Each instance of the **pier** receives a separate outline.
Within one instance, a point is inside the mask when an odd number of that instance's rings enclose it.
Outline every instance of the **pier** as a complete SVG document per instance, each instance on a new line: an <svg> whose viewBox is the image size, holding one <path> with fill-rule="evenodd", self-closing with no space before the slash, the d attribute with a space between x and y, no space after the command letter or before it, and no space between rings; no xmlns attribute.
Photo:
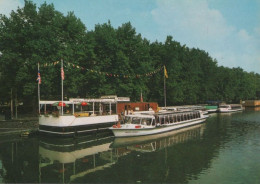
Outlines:
<svg viewBox="0 0 260 184"><path fill-rule="evenodd" d="M260 100L246 100L244 104L245 107L260 107Z"/></svg>

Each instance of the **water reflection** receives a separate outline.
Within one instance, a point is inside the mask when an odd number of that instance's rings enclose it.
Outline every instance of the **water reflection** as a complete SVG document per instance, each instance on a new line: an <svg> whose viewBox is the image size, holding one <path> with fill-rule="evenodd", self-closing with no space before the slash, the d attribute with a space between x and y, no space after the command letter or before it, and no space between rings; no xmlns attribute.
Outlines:
<svg viewBox="0 0 260 184"><path fill-rule="evenodd" d="M5 140L3 143L1 139L0 140L0 183L33 183L38 182L38 143L37 139L16 139L8 141Z"/></svg>
<svg viewBox="0 0 260 184"><path fill-rule="evenodd" d="M115 138L112 144L111 145L112 148L122 147L126 147L128 149L132 147L137 147L141 148L143 147L147 147L147 145L156 145L150 148L154 148L150 151L155 151L163 148L171 146L178 143L182 143L192 139L200 138L205 128L205 124L201 124L199 125L198 125L174 131L168 132L162 134L158 134L146 136L131 137ZM142 149L139 150L142 151Z"/></svg>
<svg viewBox="0 0 260 184"><path fill-rule="evenodd" d="M127 167L133 164L129 163L122 164L121 161L126 159L132 163L131 157L138 152L142 153L153 152L166 149L180 143L184 143L190 140L199 139L202 135L205 128L205 124L201 124L196 126L162 134L141 137L119 138L114 139L110 136L106 136L93 139L84 139L80 141L71 140L71 142L62 143L57 143L57 141L51 140L40 140L39 149L39 182L45 183L54 182L61 182L65 183L72 182L81 183L90 179L94 175L98 175L98 178L103 178L103 182L107 181L110 182L115 182L117 181L110 178L106 178L106 172L112 174L118 171L118 167ZM135 168L139 168L138 164L136 164ZM91 182L96 182L96 180L91 180ZM127 171L127 168L123 169ZM133 178L129 180L135 179Z"/></svg>
<svg viewBox="0 0 260 184"><path fill-rule="evenodd" d="M125 180L128 182L137 182L160 183L164 182L169 183L182 183L187 181L189 176L196 175L204 168L208 168L208 164L203 164L208 162L208 160L200 163L201 164L194 164L198 161L205 159L205 155L201 152L200 147L195 143L202 138L206 124L199 125L179 130L157 135L139 137L123 138L116 138L111 146L115 152L118 159L115 170L120 171L120 175L124 176ZM109 182L123 182L118 178L112 178ZM190 145L191 142L196 145Z"/></svg>
<svg viewBox="0 0 260 184"><path fill-rule="evenodd" d="M74 139L49 139L37 137L25 139L18 138L11 140L0 138L0 183L134 183L138 182L147 183L211 183L212 177L219 178L219 183L226 179L227 183L231 183L239 179L246 184L249 177L253 181L260 181L259 174L258 176L260 166L258 162L260 158L259 142L260 138L259 134L260 128L260 113L253 111L240 112L229 115L217 114L213 115L203 124L188 128L161 134L148 136L127 138L118 138L114 139L110 134L96 135ZM224 172L229 170L233 172ZM237 168L241 168L238 172Z"/></svg>
<svg viewBox="0 0 260 184"><path fill-rule="evenodd" d="M105 169L105 168L109 167L115 163L112 153L111 149L109 147L113 139L111 135L105 135L100 137L92 136L94 137L81 138L81 140L76 140L72 139L71 141L66 140L66 142L44 139L46 140L40 140L39 151L39 169L40 173L39 182L45 183L56 182L54 183L60 182L64 183L72 182L76 179L90 173Z"/></svg>

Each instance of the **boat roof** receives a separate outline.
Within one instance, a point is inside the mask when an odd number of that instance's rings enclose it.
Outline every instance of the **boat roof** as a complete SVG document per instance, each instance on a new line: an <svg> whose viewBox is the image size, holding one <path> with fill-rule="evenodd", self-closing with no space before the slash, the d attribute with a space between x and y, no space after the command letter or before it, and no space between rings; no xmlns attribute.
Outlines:
<svg viewBox="0 0 260 184"><path fill-rule="evenodd" d="M147 114L149 113L145 114L137 114L125 115L128 117L134 117L147 118L154 118L154 115L152 114Z"/></svg>
<svg viewBox="0 0 260 184"><path fill-rule="evenodd" d="M184 111L185 110L200 110L204 109L204 106L200 105L185 105L181 106L174 106L160 107L161 109L166 110L178 110L176 111L180 110Z"/></svg>
<svg viewBox="0 0 260 184"><path fill-rule="evenodd" d="M71 98L68 100L62 101L66 104L74 104L83 102L87 102L92 103L90 102L94 103L92 102L101 103L115 103L119 102L124 101L124 102L129 100L129 98L125 97L110 98L106 98L102 97L103 98L91 98L87 99L83 98ZM40 104L52 104L57 102L61 102L61 100L55 100L57 101L49 100L42 100L41 99Z"/></svg>
<svg viewBox="0 0 260 184"><path fill-rule="evenodd" d="M199 112L199 110L192 110L188 111L166 111L154 113L155 114L149 113L141 113L137 114L127 115L125 116L132 117L145 117L149 118L157 116L172 114L181 114L186 113Z"/></svg>
<svg viewBox="0 0 260 184"><path fill-rule="evenodd" d="M240 104L222 104L219 106L243 106Z"/></svg>
<svg viewBox="0 0 260 184"><path fill-rule="evenodd" d="M198 112L201 110L190 109L186 109L188 110L184 110L170 111L171 110L165 111L160 111L155 114L159 114L157 115L161 114L170 114L181 113L194 112Z"/></svg>

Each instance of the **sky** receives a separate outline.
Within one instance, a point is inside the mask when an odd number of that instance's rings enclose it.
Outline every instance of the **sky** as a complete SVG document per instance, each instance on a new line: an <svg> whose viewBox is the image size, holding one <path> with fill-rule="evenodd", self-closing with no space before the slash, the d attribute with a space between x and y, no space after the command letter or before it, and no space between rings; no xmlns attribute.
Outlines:
<svg viewBox="0 0 260 184"><path fill-rule="evenodd" d="M46 1L48 4L53 3L56 10L61 11L65 16L69 12L73 12L86 26L88 31L93 30L96 24L101 24L105 23L109 20L115 29L123 24L130 21L136 32L152 42L156 41L164 42L167 36L171 35L175 41L190 48L197 48L207 51L212 58L217 60L218 66L222 66L231 68L235 67L239 67L248 72L260 73L260 0L32 0L38 7ZM24 0L0 0L0 14L4 14L8 16L12 10L16 10L18 6L23 8Z"/></svg>

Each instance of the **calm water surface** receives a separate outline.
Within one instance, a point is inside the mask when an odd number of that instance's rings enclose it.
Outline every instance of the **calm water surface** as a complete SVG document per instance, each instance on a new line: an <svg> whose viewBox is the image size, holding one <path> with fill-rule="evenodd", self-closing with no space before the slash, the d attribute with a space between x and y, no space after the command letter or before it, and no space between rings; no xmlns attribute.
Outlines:
<svg viewBox="0 0 260 184"><path fill-rule="evenodd" d="M0 140L0 183L193 183L230 184L235 183L256 184L260 183L260 111L248 111L230 114L214 114L210 116L204 124L170 133L147 137L122 139L115 139L109 135L100 135L71 140L49 139L37 137L11 140L5 139Z"/></svg>

